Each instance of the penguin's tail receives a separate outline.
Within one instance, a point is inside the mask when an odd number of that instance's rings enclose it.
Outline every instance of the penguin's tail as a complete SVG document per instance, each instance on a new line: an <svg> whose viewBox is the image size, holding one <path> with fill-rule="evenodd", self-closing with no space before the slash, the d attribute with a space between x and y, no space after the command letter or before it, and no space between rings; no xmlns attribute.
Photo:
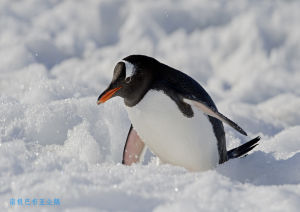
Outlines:
<svg viewBox="0 0 300 212"><path fill-rule="evenodd" d="M246 154L258 145L258 141L260 140L260 136L257 137L240 146L236 148L232 149L228 151L227 150L227 154L228 160L235 158L237 158L245 155Z"/></svg>

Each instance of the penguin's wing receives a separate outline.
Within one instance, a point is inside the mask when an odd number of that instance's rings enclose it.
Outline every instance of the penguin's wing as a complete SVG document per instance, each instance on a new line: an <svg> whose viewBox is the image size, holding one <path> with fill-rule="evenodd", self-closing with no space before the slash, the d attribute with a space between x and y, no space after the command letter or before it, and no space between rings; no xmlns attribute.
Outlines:
<svg viewBox="0 0 300 212"><path fill-rule="evenodd" d="M226 123L232 127L240 133L246 136L247 136L247 133L237 124L219 112L214 108L213 107L209 107L206 103L201 101L201 100L196 99L194 100L186 98L183 98L183 101L187 103L196 107L206 114L213 117L218 119L221 121Z"/></svg>
<svg viewBox="0 0 300 212"><path fill-rule="evenodd" d="M243 135L247 135L247 133L239 126L234 122L219 112L218 111L216 106L211 98L202 86L192 78L186 74L170 67L166 66L161 73L163 79L154 85L153 84L154 89L162 90L168 95L176 102L178 106L183 102L196 107L206 114L228 124Z"/></svg>
<svg viewBox="0 0 300 212"><path fill-rule="evenodd" d="M131 124L128 134L124 148L123 155L122 164L129 165L130 165L133 163L137 163L142 162L146 148L147 148L145 144L140 138L135 130Z"/></svg>

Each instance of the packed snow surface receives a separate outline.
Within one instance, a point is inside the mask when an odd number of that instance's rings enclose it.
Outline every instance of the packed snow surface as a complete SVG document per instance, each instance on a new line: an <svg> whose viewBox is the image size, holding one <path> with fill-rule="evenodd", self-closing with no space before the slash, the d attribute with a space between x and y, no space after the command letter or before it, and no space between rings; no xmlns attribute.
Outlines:
<svg viewBox="0 0 300 212"><path fill-rule="evenodd" d="M254 0L214 1L207 0L175 1L156 1L88 0L84 1L58 0L0 0L0 211L14 210L45 211L181 211L299 211L300 205L300 23L300 1L258 1ZM159 164L156 158L148 152L144 164L127 167L120 164L124 144L130 124L122 99L115 98L100 106L96 105L97 98L110 82L114 65L121 59L131 54L147 54L190 75L203 85L215 101L220 111L243 127L250 135L244 138L225 124L228 149L238 146L258 135L262 137L260 145L245 158L235 159L206 172L189 172L183 168L165 164ZM11 198L48 199L60 198L60 206L27 206L11 205Z"/></svg>

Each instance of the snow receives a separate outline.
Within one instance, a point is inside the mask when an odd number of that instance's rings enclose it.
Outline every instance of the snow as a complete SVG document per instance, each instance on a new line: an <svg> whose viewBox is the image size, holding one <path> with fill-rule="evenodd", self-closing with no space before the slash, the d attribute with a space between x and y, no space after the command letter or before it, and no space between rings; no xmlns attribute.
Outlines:
<svg viewBox="0 0 300 212"><path fill-rule="evenodd" d="M298 211L300 207L300 110L300 1L257 1L245 0L223 1L196 0L186 1L154 1L89 0L85 1L57 0L0 0L0 202L0 210L37 211L215 211ZM145 164L128 167L120 165L124 143L130 124L123 102L120 98L115 98L100 106L96 105L97 97L107 86L111 79L114 65L124 57L136 53L149 55L192 76L206 88L222 113L236 122L248 132L249 136L244 137L225 125L228 149L235 147L258 135L262 137L261 144L245 158L235 159L206 172L190 172L180 167L159 163L148 151ZM11 199L60 198L60 206L10 206Z"/></svg>

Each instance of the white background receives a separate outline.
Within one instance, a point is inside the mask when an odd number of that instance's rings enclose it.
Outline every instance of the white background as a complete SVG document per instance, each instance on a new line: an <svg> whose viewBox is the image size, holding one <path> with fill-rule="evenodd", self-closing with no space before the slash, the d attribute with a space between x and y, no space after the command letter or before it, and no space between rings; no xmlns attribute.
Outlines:
<svg viewBox="0 0 300 212"><path fill-rule="evenodd" d="M84 211L280 211L300 211L300 52L300 1L248 1L244 0L226 1L170 1L104 1L88 0L84 1L36 0L17 1L13 0L0 0L0 210L15 209L33 211L49 210ZM191 173L182 168L169 165L157 165L154 157L144 165L125 167L120 164L123 147L130 124L121 99L116 97L100 107L96 105L97 98L110 82L114 66L118 60L135 53L149 55L192 76L205 87L216 103L220 111L243 127L249 133L248 137L241 136L225 125L228 149L235 147L258 135L262 136L261 144L245 158L232 160L210 171L199 173ZM10 206L10 198L60 198L61 206L56 208L52 206Z"/></svg>

